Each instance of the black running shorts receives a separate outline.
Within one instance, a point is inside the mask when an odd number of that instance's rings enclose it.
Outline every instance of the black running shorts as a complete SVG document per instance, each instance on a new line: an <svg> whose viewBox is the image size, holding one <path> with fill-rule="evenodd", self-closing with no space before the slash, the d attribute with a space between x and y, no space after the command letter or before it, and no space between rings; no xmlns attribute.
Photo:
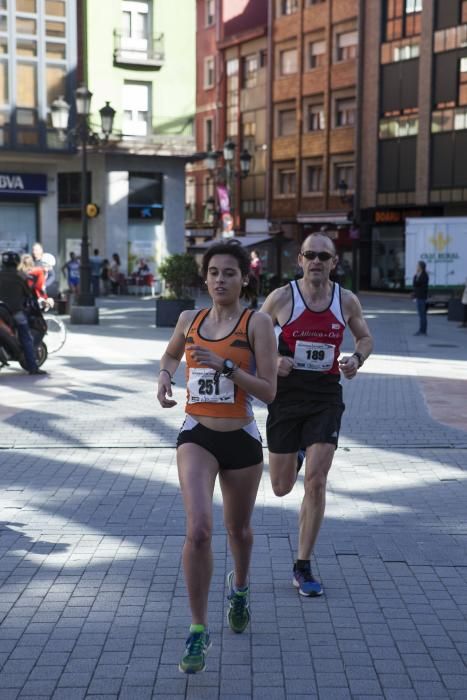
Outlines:
<svg viewBox="0 0 467 700"><path fill-rule="evenodd" d="M250 423L239 430L224 432L212 430L200 424L191 415L187 415L177 438L177 449L181 444L193 443L202 447L212 454L218 462L221 469L238 469L253 466L263 462L262 440L255 422Z"/></svg>
<svg viewBox="0 0 467 700"><path fill-rule="evenodd" d="M268 406L267 431L268 448L271 452L279 454L289 454L305 448L315 443L325 443L332 444L337 447L342 415L346 406L342 403L333 404L318 401L314 402L304 401L293 403L275 401Z"/></svg>

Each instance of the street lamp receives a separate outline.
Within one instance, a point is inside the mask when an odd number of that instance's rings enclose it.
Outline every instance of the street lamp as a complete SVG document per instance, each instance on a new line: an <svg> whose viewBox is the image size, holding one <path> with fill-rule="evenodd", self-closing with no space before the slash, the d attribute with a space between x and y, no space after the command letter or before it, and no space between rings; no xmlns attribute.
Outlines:
<svg viewBox="0 0 467 700"><path fill-rule="evenodd" d="M233 165L235 156L236 144L232 139L227 139L223 145L222 151L214 151L209 145L209 149L204 158L204 163L206 168L211 171L217 171L225 181L227 186L230 198L230 211L235 211L234 198L234 177L238 176L243 179L248 176L250 172L252 156L246 149L243 149L239 156L240 166L239 172L235 172ZM222 154L224 162L224 169L218 169L217 164L218 159ZM223 211L221 207L222 214L228 214L231 222L229 207Z"/></svg>
<svg viewBox="0 0 467 700"><path fill-rule="evenodd" d="M81 220L82 227L80 269L80 290L75 305L79 308L71 307L71 323L98 323L98 311L95 305L95 300L91 290L91 268L89 258L89 244L87 207L89 198L87 172L87 148L89 144L96 145L100 142L99 136L90 129L89 120L91 105L92 94L84 84L75 90L76 112L78 116L78 122L76 128L67 130L70 110L70 106L61 95L51 105L51 117L53 127L58 130L62 138L69 138L75 144L81 146ZM107 141L112 130L115 111L107 101L105 105L100 111L101 127L104 141Z"/></svg>
<svg viewBox="0 0 467 700"><path fill-rule="evenodd" d="M341 202L350 204L351 208L349 216L352 221L349 233L351 240L352 268L352 275L351 284L353 293L358 293L359 287L358 265L359 259L358 251L359 245L359 230L358 223L355 218L354 205L354 194L347 195L348 189L348 185L345 180L341 179L338 184L338 189L341 201Z"/></svg>

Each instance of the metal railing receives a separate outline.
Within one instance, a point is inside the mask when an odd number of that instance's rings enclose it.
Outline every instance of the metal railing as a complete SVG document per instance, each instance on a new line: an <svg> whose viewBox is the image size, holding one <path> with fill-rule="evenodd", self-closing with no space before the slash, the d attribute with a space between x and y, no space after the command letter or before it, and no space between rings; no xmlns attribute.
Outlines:
<svg viewBox="0 0 467 700"><path fill-rule="evenodd" d="M142 37L129 36L118 30L114 30L114 63L121 65L137 65L143 68L161 68L165 61L164 44L164 36L162 33L153 37L140 36Z"/></svg>

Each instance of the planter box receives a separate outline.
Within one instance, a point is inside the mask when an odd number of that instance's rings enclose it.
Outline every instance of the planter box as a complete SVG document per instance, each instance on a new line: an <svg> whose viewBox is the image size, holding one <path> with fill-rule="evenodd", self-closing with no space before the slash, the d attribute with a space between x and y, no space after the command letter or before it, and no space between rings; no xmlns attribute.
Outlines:
<svg viewBox="0 0 467 700"><path fill-rule="evenodd" d="M195 302L193 299L183 300L178 300L156 299L156 312L155 321L156 327L173 327L175 326L182 311L187 310L193 310L195 307Z"/></svg>
<svg viewBox="0 0 467 700"><path fill-rule="evenodd" d="M450 299L448 306L448 321L452 321L463 322L464 318L464 306L459 298Z"/></svg>

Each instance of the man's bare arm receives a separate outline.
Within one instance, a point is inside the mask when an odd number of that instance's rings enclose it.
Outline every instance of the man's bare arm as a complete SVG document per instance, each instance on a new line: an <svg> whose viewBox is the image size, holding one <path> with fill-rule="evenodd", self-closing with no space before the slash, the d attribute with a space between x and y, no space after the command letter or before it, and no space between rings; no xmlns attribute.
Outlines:
<svg viewBox="0 0 467 700"><path fill-rule="evenodd" d="M351 379L356 375L357 371L361 365L369 356L373 349L373 339L367 324L364 318L361 305L357 297L350 292L347 292L343 304L348 326L354 338L355 344L355 348L354 352L361 356L361 363L356 355L352 355L343 359L339 362L340 368L346 378Z"/></svg>

